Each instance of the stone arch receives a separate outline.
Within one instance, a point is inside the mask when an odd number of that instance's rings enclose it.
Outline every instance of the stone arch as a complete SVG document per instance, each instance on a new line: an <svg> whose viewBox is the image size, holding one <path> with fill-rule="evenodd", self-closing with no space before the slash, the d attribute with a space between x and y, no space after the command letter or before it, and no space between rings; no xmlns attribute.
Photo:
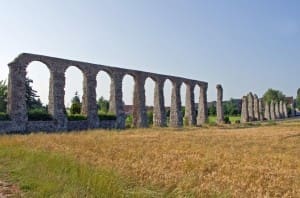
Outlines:
<svg viewBox="0 0 300 198"><path fill-rule="evenodd" d="M171 97L173 84L171 80L168 78L166 78L163 85L164 100L165 102L164 107L165 105L166 121L166 122L169 127L170 117L171 101Z"/></svg>
<svg viewBox="0 0 300 198"><path fill-rule="evenodd" d="M198 114L199 96L200 98L200 87L196 82L194 89L194 96L195 106L196 118Z"/></svg>
<svg viewBox="0 0 300 198"><path fill-rule="evenodd" d="M131 73L124 73L123 77L122 78L122 85L123 99L122 99L125 105L133 105L133 99L135 79L135 75L134 75Z"/></svg>
<svg viewBox="0 0 300 198"><path fill-rule="evenodd" d="M96 77L97 84L96 89L96 97L97 103L101 96L103 99L108 101L110 100L110 96L111 92L110 89L112 78L111 79L111 74L105 70L102 69L98 71ZM107 109L100 109L102 108L98 106L98 110L105 112L108 112L109 110L109 105Z"/></svg>
<svg viewBox="0 0 300 198"><path fill-rule="evenodd" d="M71 107L71 101L74 96L75 92L77 92L80 99L81 104L82 103L83 95L83 82L85 74L84 70L82 68L75 65L68 65L68 66L64 68L65 74L65 97L64 95L65 101L65 105L67 109Z"/></svg>
<svg viewBox="0 0 300 198"><path fill-rule="evenodd" d="M146 76L144 88L145 92L145 103L147 115L147 124L149 125L153 125L154 117L153 118L154 108L154 102L155 98L154 96L156 83L151 76L148 76L147 78Z"/></svg>
<svg viewBox="0 0 300 198"><path fill-rule="evenodd" d="M28 65L26 67L26 78L33 82L28 82L26 79L26 83L29 83L33 90L37 91L36 95L40 97L36 100L41 100L43 107L42 109L47 110L46 105L48 105L49 101L49 93L50 77L51 71L49 66L43 61L30 61ZM30 104L25 104L27 105L27 109L31 108L37 108L39 104L33 104L29 106L28 105ZM40 75L43 74L43 76Z"/></svg>
<svg viewBox="0 0 300 198"><path fill-rule="evenodd" d="M187 83L184 81L183 81L180 86L180 97L182 105L182 109L183 109L182 114L183 118L185 113L184 110L186 102L186 97L187 87Z"/></svg>

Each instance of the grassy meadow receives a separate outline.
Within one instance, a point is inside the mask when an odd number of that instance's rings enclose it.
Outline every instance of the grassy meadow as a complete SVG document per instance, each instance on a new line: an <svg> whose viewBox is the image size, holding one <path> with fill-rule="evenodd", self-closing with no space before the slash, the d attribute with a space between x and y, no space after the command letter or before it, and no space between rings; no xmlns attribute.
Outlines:
<svg viewBox="0 0 300 198"><path fill-rule="evenodd" d="M6 135L0 136L0 179L17 184L25 197L166 197L300 197L300 121L243 126L239 125L207 126L199 128L193 128L171 129L167 128L131 129L123 131L110 131L98 130L78 132L48 134L42 133L26 135Z"/></svg>

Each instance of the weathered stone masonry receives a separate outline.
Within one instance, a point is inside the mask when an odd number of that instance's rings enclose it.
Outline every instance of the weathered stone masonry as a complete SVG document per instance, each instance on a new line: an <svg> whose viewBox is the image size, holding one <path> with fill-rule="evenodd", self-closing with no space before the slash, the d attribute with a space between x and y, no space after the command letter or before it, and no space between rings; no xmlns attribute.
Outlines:
<svg viewBox="0 0 300 198"><path fill-rule="evenodd" d="M163 90L164 82L168 79L173 83L170 115L170 126L175 127L179 127L183 125L181 109L181 105L180 86L184 83L187 87L186 96L186 107L185 118L188 125L192 125L201 124L207 121L207 82L194 80L173 76L164 75L140 71L107 66L45 56L25 53L23 53L16 58L13 62L9 63L8 98L8 111L11 121L0 122L0 132L18 131L23 132L31 130L52 131L61 131L66 130L108 127L113 124L99 120L97 113L96 96L96 88L97 84L96 77L99 72L103 71L107 72L111 79L110 92L110 107L109 111L116 114L117 118L114 124L115 128L125 128L125 114L123 108L122 95L122 83L123 77L127 74L133 76L135 82L134 86L133 113L133 126L138 127L147 127L147 118L145 100L145 87L144 89L145 80L149 77L155 81L154 100L154 110L153 121L155 126L166 126L166 120ZM50 71L49 96L48 112L52 115L54 121L38 122L28 121L25 99L25 89L26 67L33 61L39 61L45 64ZM69 66L74 66L80 69L84 76L83 84L82 113L87 116L87 121L82 121L78 122L72 121L68 121L65 112L64 98L65 92L65 72ZM200 93L198 109L198 116L196 120L196 114L194 98L194 89L197 84L200 88Z"/></svg>

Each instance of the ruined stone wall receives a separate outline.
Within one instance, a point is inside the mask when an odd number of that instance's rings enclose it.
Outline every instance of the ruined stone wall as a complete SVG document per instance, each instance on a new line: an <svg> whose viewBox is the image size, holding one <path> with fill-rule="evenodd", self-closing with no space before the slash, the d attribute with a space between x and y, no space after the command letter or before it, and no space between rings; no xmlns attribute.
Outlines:
<svg viewBox="0 0 300 198"><path fill-rule="evenodd" d="M60 131L90 129L102 127L109 128L112 126L115 128L125 128L125 120L126 118L123 107L122 79L127 74L133 76L135 82L134 86L133 109L133 126L138 127L147 127L147 118L145 100L145 80L149 77L155 81L153 122L155 126L167 126L163 90L164 82L168 79L173 83L171 105L170 126L175 127L181 127L183 123L181 108L181 103L180 88L183 83L187 86L186 97L186 106L185 119L188 125L199 125L207 122L207 84L206 82L177 77L121 68L76 61L34 54L23 53L16 58L13 62L9 63L8 96L8 104L7 108L11 121L7 122L0 122L0 131L17 131L21 132L42 130L43 131ZM34 122L28 121L25 99L25 89L26 67L33 61L38 61L43 63L50 69L49 97L48 112L53 116L53 121L49 122ZM82 71L84 78L83 82L82 113L87 116L87 121L68 121L65 112L64 98L65 92L65 72L69 66L74 66L78 68ZM110 107L109 111L115 114L117 118L116 121L105 123L98 119L96 100L96 76L101 71L107 72L111 79L110 92ZM198 109L198 116L196 119L196 112L194 98L194 89L197 84L200 88L200 93Z"/></svg>

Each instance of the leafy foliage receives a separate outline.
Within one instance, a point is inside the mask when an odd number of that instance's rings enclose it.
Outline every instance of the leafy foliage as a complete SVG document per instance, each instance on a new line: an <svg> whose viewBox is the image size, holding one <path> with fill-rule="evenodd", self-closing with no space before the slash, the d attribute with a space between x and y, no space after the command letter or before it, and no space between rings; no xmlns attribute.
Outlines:
<svg viewBox="0 0 300 198"><path fill-rule="evenodd" d="M37 91L32 88L31 83L33 83L33 80L28 78L26 78L25 81L26 91L25 95L27 108L29 110L34 109L38 109L43 107L42 103L38 95L37 96Z"/></svg>
<svg viewBox="0 0 300 198"><path fill-rule="evenodd" d="M87 120L87 117L83 115L79 114L70 114L72 115L67 115L68 120L70 121L74 121Z"/></svg>
<svg viewBox="0 0 300 198"><path fill-rule="evenodd" d="M0 119L1 121L10 120L9 115L7 113L1 112L0 113Z"/></svg>
<svg viewBox="0 0 300 198"><path fill-rule="evenodd" d="M147 114L147 119L148 125L153 125L153 111L148 111Z"/></svg>
<svg viewBox="0 0 300 198"><path fill-rule="evenodd" d="M296 108L300 109L300 87L297 91L296 104Z"/></svg>
<svg viewBox="0 0 300 198"><path fill-rule="evenodd" d="M36 109L32 109L28 111L28 120L35 121L47 121L52 120L52 116L49 114L48 113L46 109L44 108L34 108Z"/></svg>
<svg viewBox="0 0 300 198"><path fill-rule="evenodd" d="M241 113L238 106L238 103L234 101L235 100L231 98L229 101L223 103L224 113L224 115L228 115L235 116L239 115Z"/></svg>
<svg viewBox="0 0 300 198"><path fill-rule="evenodd" d="M81 104L79 103L73 103L70 108L70 113L73 114L80 114L81 112Z"/></svg>
<svg viewBox="0 0 300 198"><path fill-rule="evenodd" d="M80 114L81 112L81 107L82 107L79 96L78 97L78 93L76 90L75 95L72 99L72 101L71 99L72 104L70 108L70 113L73 114Z"/></svg>
<svg viewBox="0 0 300 198"><path fill-rule="evenodd" d="M99 120L116 120L116 116L117 115L108 113L104 113L100 112L102 113L98 113Z"/></svg>
<svg viewBox="0 0 300 198"><path fill-rule="evenodd" d="M283 101L285 100L285 96L281 91L272 89L269 89L264 93L263 98L264 102L271 103L272 99L275 102L280 102L281 100Z"/></svg>
<svg viewBox="0 0 300 198"><path fill-rule="evenodd" d="M208 109L208 115L211 116L215 116L216 114L216 106L213 104L209 106Z"/></svg>
<svg viewBox="0 0 300 198"><path fill-rule="evenodd" d="M1 80L0 83L0 112L6 112L7 102L7 89L8 91L7 85L5 80Z"/></svg>
<svg viewBox="0 0 300 198"><path fill-rule="evenodd" d="M107 113L109 110L109 101L104 99L104 97L102 96L98 99L97 104L98 106L98 110L104 113Z"/></svg>

